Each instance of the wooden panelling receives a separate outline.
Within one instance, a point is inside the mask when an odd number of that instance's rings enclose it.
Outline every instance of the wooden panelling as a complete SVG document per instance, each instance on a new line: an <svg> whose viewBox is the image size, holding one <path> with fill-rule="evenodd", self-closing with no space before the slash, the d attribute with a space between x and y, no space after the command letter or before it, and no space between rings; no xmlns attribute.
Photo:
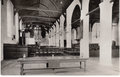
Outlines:
<svg viewBox="0 0 120 77"><path fill-rule="evenodd" d="M28 54L28 48L25 46L20 46L13 44L4 44L4 59L16 59L24 57L23 56L23 54L25 54L27 58Z"/></svg>
<svg viewBox="0 0 120 77"><path fill-rule="evenodd" d="M89 47L90 47L89 52L89 56L92 57L99 57L100 50L99 49L99 45L97 44L90 44ZM112 57L119 57L119 47L117 46L112 46Z"/></svg>

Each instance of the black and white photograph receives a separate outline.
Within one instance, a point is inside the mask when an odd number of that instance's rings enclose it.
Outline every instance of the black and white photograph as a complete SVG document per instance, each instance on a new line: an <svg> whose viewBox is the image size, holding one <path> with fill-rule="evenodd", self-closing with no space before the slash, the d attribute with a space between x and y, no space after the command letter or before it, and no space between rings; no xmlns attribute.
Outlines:
<svg viewBox="0 0 120 77"><path fill-rule="evenodd" d="M1 76L10 76L8 75L19 76L44 75L51 76L49 75L56 76L68 76L73 75L77 76L106 75L110 76L115 75L120 76L120 57L119 59L120 53L120 26L119 21L120 23L119 16L119 0L0 0L0 49L1 71Z"/></svg>

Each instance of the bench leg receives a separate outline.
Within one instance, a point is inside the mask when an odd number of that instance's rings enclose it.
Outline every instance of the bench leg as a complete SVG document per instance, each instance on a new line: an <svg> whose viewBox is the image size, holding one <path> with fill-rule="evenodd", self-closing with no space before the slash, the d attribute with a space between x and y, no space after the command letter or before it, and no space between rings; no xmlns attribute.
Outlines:
<svg viewBox="0 0 120 77"><path fill-rule="evenodd" d="M24 72L23 66L25 65L23 64L21 64L20 71L20 75L24 75L23 71Z"/></svg>
<svg viewBox="0 0 120 77"><path fill-rule="evenodd" d="M52 69L54 73L55 69L55 68Z"/></svg>
<svg viewBox="0 0 120 77"><path fill-rule="evenodd" d="M46 65L47 69L49 66L49 64L47 62Z"/></svg>
<svg viewBox="0 0 120 77"><path fill-rule="evenodd" d="M84 61L84 71L86 71L86 61Z"/></svg>
<svg viewBox="0 0 120 77"><path fill-rule="evenodd" d="M80 62L80 70L82 67L81 68L82 62Z"/></svg>

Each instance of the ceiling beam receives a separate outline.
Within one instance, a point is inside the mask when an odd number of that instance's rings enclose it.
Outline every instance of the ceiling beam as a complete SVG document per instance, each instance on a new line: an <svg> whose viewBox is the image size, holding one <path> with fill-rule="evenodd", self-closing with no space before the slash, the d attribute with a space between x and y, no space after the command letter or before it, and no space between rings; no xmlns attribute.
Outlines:
<svg viewBox="0 0 120 77"><path fill-rule="evenodd" d="M44 18L55 19L55 20L59 18L58 17L54 17L42 16L33 16L25 15L20 17L25 18L39 18L37 19L41 18L39 19Z"/></svg>
<svg viewBox="0 0 120 77"><path fill-rule="evenodd" d="M22 22L27 23L42 23L47 24L45 23L49 24L53 24L53 22L49 21L44 21L32 20L26 20Z"/></svg>
<svg viewBox="0 0 120 77"><path fill-rule="evenodd" d="M32 23L35 22L42 22L47 23L51 23L51 21L38 21L32 20L29 20L25 21L22 22L30 22Z"/></svg>
<svg viewBox="0 0 120 77"><path fill-rule="evenodd" d="M28 18L26 19L26 18L23 18L23 22L43 22L43 23L51 23L55 21L55 19L51 19L51 20L44 20L44 19L40 19L40 18L38 19L33 18L31 19L31 18ZM39 19L40 19L40 20Z"/></svg>
<svg viewBox="0 0 120 77"><path fill-rule="evenodd" d="M22 10L31 10L38 11L51 12L57 13L61 13L60 9L59 11L57 10L47 10L38 8L32 7L20 6L16 6L17 9Z"/></svg>
<svg viewBox="0 0 120 77"><path fill-rule="evenodd" d="M49 0L55 7L57 10L58 8L54 2L53 0Z"/></svg>
<svg viewBox="0 0 120 77"><path fill-rule="evenodd" d="M35 25L39 25L43 26L43 25L47 27L52 27L50 26L54 23L47 24L47 23L36 22L28 23L30 22L25 22L23 23L27 24L25 23Z"/></svg>
<svg viewBox="0 0 120 77"><path fill-rule="evenodd" d="M31 23L34 25L42 25L40 26L44 25L48 27L51 27L51 25L42 23Z"/></svg>

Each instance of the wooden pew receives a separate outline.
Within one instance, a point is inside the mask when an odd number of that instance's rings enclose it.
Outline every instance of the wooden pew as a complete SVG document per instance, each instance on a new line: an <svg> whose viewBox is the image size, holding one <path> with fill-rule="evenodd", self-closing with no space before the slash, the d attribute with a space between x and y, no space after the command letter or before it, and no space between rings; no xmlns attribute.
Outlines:
<svg viewBox="0 0 120 77"><path fill-rule="evenodd" d="M38 56L49 56L56 55L54 56L62 55L63 51L63 49L59 48L44 48L46 49L42 48L41 48L39 52L41 54Z"/></svg>
<svg viewBox="0 0 120 77"><path fill-rule="evenodd" d="M90 44L89 46L89 50L90 52L89 53L90 57L99 57L99 45L97 44Z"/></svg>
<svg viewBox="0 0 120 77"><path fill-rule="evenodd" d="M65 48L64 50L64 54L65 53L69 55L73 55L76 56L74 55L79 56L80 55L80 51L79 48Z"/></svg>

